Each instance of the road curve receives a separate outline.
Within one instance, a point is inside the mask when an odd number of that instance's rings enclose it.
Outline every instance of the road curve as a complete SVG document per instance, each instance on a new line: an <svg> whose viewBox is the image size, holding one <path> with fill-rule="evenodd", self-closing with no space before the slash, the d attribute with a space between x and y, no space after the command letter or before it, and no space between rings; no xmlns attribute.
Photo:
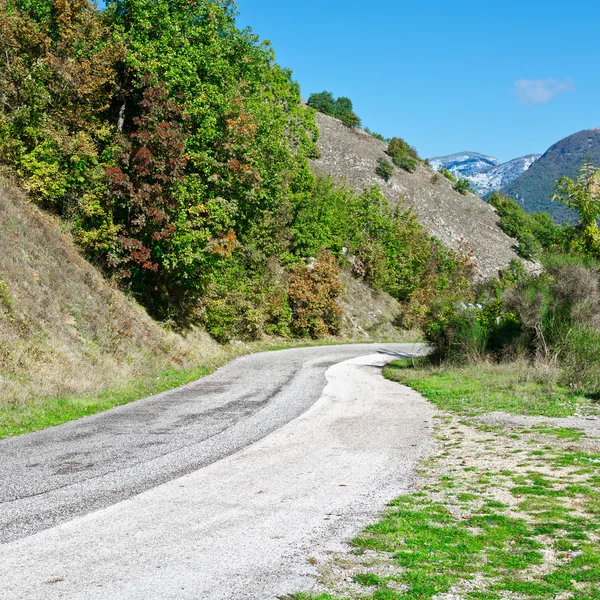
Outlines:
<svg viewBox="0 0 600 600"><path fill-rule="evenodd" d="M326 384L325 371L332 365L351 358L375 352L405 355L420 351L421 345L377 344L305 348L254 354L238 358L209 376L184 387L57 427L0 442L0 545L116 503L217 461L248 446L302 414L319 398Z"/></svg>
<svg viewBox="0 0 600 600"><path fill-rule="evenodd" d="M278 596L311 587L318 563L373 518L389 500L411 487L414 464L431 449L429 438L434 410L419 394L382 378L381 365L409 348L380 346L380 354L363 355L374 348L354 348L359 357L340 362L335 350L308 350L299 354L320 373L318 399L299 416L247 447L201 468L108 507L10 543L0 545L0 579L5 600L97 599L116 598L120 600L275 600ZM313 395L310 377L298 383L297 396ZM322 390L323 364L335 359L338 363L326 369L327 386ZM257 415L278 400L272 400L253 414Z"/></svg>

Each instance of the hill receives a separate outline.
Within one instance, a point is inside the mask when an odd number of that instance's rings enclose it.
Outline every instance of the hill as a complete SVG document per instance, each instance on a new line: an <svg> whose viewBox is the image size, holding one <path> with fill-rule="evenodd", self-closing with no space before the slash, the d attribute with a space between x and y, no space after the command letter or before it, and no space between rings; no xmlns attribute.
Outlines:
<svg viewBox="0 0 600 600"><path fill-rule="evenodd" d="M150 318L143 309L108 282L97 269L82 258L69 235L62 231L58 220L27 202L24 194L0 179L0 406L7 401L14 405L45 397L61 397L118 387L131 381L156 375L163 370L188 367L198 363L200 357L218 347L207 335L198 331L186 338L166 330Z"/></svg>
<svg viewBox="0 0 600 600"><path fill-rule="evenodd" d="M445 156L428 159L431 165L435 170L447 169L458 178L467 178L480 196L485 197L497 190L507 185L529 169L541 155L533 154L521 157L502 163L495 158L472 152L463 152Z"/></svg>
<svg viewBox="0 0 600 600"><path fill-rule="evenodd" d="M239 345L230 348L219 345L203 329L192 329L185 335L170 331L149 316L143 308L123 293L94 266L85 260L60 220L33 205L19 189L0 178L0 407L18 431L18 422L29 428L29 418L37 418L39 411L35 407L48 401L50 413L65 411L64 399L73 398L82 411L96 412L98 394L134 388L130 400L153 392L162 387L172 387L205 374L209 367L241 353L265 347L269 342L253 346ZM359 340L398 336L398 331L392 324L400 309L399 303L383 291L376 291L345 273L343 277L344 289L340 302L343 310L341 337Z"/></svg>
<svg viewBox="0 0 600 600"><path fill-rule="evenodd" d="M336 180L358 191L370 185L379 185L387 199L394 205L401 201L412 207L420 223L434 236L451 248L458 249L464 241L468 242L474 253L480 275L485 278L493 276L517 256L514 250L515 241L498 228L498 218L494 209L474 194L462 195L455 191L450 181L436 173L431 167L421 164L413 174L397 168L387 183L375 171L378 159L385 156L386 144L361 130L348 127L337 119L318 113L317 124L320 130L319 149L322 157L312 162L312 168L318 174L331 176Z"/></svg>
<svg viewBox="0 0 600 600"><path fill-rule="evenodd" d="M586 158L591 159L595 165L600 165L600 128L582 131L567 137L555 144L533 164L531 168L516 179L501 189L501 193L506 194L518 201L527 212L549 212L557 222L573 222L576 218L575 213L557 202L551 201L556 181L563 175L574 177Z"/></svg>

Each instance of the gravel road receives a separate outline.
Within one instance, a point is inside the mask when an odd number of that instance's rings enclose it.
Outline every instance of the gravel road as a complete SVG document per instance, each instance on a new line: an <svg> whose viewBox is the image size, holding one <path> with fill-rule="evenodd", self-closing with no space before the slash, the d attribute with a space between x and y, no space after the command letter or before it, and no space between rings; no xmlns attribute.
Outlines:
<svg viewBox="0 0 600 600"><path fill-rule="evenodd" d="M388 360L420 350L419 346L383 344L309 348L257 354L237 359L211 376L183 388L49 430L0 442L2 477L0 488L0 578L3 598L161 599L244 600L271 599L311 584L318 560L329 550L335 550L383 508L386 502L410 486L414 465L428 450L433 410L418 394L382 379L379 368Z"/></svg>

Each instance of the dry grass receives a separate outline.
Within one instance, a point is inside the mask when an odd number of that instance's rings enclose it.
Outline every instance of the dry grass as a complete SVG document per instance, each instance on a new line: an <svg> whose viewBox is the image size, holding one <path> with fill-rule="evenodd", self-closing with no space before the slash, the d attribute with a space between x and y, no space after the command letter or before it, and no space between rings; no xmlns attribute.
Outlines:
<svg viewBox="0 0 600 600"><path fill-rule="evenodd" d="M195 331L184 337L165 330L155 322L137 305L103 278L101 273L80 256L68 233L61 231L59 222L28 203L22 194L0 180L0 407L33 402L46 398L89 393L117 386L122 382L143 378L168 369L190 367L208 355L220 353L219 346L203 332Z"/></svg>

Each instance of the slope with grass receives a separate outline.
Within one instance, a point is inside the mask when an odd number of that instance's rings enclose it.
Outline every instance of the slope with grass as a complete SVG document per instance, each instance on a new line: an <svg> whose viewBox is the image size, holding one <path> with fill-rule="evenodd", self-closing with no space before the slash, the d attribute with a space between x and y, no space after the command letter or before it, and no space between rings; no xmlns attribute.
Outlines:
<svg viewBox="0 0 600 600"><path fill-rule="evenodd" d="M192 329L183 334L171 331L149 317L143 308L130 299L81 256L71 237L59 220L29 203L25 195L7 181L2 179L0 192L0 437L41 429L103 410L178 386L203 376L227 360L243 353L275 347L306 344L308 340L260 340L250 344L219 345L200 328ZM343 311L340 336L328 341L394 339L405 336L392 324L399 311L399 304L385 292L373 290L365 283L343 273L344 290L340 301Z"/></svg>
<svg viewBox="0 0 600 600"><path fill-rule="evenodd" d="M516 242L498 228L498 218L493 208L473 194L462 195L453 189L453 184L425 164L419 164L413 174L396 167L388 182L376 173L379 158L386 158L386 144L361 130L347 126L337 119L318 113L317 122L320 131L319 146L321 157L312 162L312 168L318 174L331 176L336 180L356 190L361 190L368 186L379 185L387 199L395 206L400 202L412 207L420 222L430 234L436 237L449 247L461 250L466 242L474 253L480 275L490 278L517 257L514 248Z"/></svg>
<svg viewBox="0 0 600 600"><path fill-rule="evenodd" d="M28 203L24 195L4 181L0 190L0 405L5 409L72 395L83 396L149 379L155 381L162 372L190 368L199 364L199 358L219 352L217 344L201 331L194 331L185 337L168 331L154 321L137 305L104 279L101 273L81 257L69 234L62 230L57 220Z"/></svg>

